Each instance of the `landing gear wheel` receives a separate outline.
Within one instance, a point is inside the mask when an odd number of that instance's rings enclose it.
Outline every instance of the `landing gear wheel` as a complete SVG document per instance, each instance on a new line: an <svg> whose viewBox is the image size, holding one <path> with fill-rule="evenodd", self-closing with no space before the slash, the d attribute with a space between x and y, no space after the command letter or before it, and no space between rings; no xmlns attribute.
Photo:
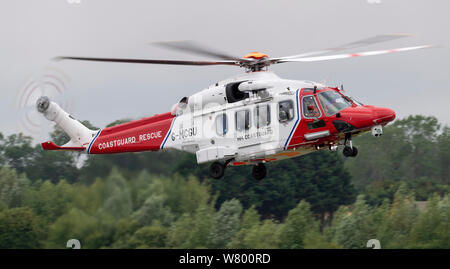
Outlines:
<svg viewBox="0 0 450 269"><path fill-rule="evenodd" d="M343 155L346 157L356 157L358 153L358 152L357 148L353 146L354 147L347 146L345 147L344 147L343 151Z"/></svg>
<svg viewBox="0 0 450 269"><path fill-rule="evenodd" d="M215 179L219 179L223 177L224 175L225 170L225 166L222 163L218 162L213 162L210 167L209 171L209 175L213 178Z"/></svg>
<svg viewBox="0 0 450 269"><path fill-rule="evenodd" d="M255 179L259 181L260 180L261 180L266 177L267 172L266 167L263 163L258 163L260 164L255 165L252 170L252 174Z"/></svg>
<svg viewBox="0 0 450 269"><path fill-rule="evenodd" d="M353 155L353 149L351 147L347 146L345 146L343 150L343 154L345 157L349 157Z"/></svg>

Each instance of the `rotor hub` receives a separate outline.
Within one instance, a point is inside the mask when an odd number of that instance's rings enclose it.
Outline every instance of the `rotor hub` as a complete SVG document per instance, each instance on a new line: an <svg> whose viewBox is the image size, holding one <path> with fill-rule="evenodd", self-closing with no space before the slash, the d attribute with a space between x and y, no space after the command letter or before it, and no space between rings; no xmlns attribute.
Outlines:
<svg viewBox="0 0 450 269"><path fill-rule="evenodd" d="M257 52L252 52L248 54L243 57L243 58L248 59L252 58L253 59L259 60L261 59L268 58L268 55L263 53Z"/></svg>
<svg viewBox="0 0 450 269"><path fill-rule="evenodd" d="M48 108L50 104L50 99L46 96L42 96L37 100L36 105L37 109L40 113L44 113Z"/></svg>

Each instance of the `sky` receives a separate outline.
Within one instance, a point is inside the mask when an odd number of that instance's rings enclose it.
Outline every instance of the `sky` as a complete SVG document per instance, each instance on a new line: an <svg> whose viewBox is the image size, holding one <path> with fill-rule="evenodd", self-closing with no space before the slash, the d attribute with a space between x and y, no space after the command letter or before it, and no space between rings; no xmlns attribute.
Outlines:
<svg viewBox="0 0 450 269"><path fill-rule="evenodd" d="M269 67L282 78L316 81L334 86L343 84L347 93L364 103L394 109L398 118L419 114L436 116L442 124L450 125L449 101L450 97L450 36L448 32L450 25L450 2L443 0L391 0L237 1L192 0L188 1L104 0L3 0L0 4L0 132L6 135L19 132L31 135L37 140L47 139L51 125L46 121L31 120L36 126L24 126L23 98L37 81L43 81L43 77L56 78L61 95L56 97L76 119L88 120L97 127L103 127L114 120L126 118L136 119L167 111L184 96L188 96L220 80L242 73L244 70L230 66L216 66L204 67L149 65L68 61L54 62L52 58L59 55L158 59L211 60L207 58L164 49L150 44L161 41L190 40L241 57L252 51L261 51L273 57L292 55L336 46L380 34L409 34L413 36L349 51L354 52L430 44L440 46L435 48L377 56L308 63L287 63Z"/></svg>

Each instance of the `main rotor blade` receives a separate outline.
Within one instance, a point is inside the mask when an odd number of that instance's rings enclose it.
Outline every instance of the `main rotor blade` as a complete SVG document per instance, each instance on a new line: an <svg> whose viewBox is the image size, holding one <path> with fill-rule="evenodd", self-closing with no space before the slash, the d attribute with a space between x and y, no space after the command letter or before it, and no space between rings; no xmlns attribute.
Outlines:
<svg viewBox="0 0 450 269"><path fill-rule="evenodd" d="M170 41L168 42L156 42L151 44L170 49L185 52L187 52L203 56L208 56L225 60L242 61L239 57L237 57L221 52L208 48L206 48L194 42L190 41Z"/></svg>
<svg viewBox="0 0 450 269"><path fill-rule="evenodd" d="M394 49L382 50L362 52L358 53L346 54L341 54L321 56L309 57L298 58L288 59L282 59L277 61L277 63L294 62L310 62L330 60L349 58L364 56L369 56L385 54L395 52L409 51L412 50L434 47L435 46L429 45L424 45L420 46L408 47Z"/></svg>
<svg viewBox="0 0 450 269"><path fill-rule="evenodd" d="M155 64L178 65L195 65L199 66L214 65L235 65L239 66L239 63L232 61L196 61L174 60L165 60L143 59L136 59L114 58L104 58L82 57L61 56L53 58L56 60L77 60L86 61L109 62L129 63L150 64Z"/></svg>
<svg viewBox="0 0 450 269"><path fill-rule="evenodd" d="M323 54L331 52L336 52L344 50L357 48L366 46L378 43L389 41L401 38L411 36L406 34L384 34L380 35L374 36L353 42L338 46L318 51L313 52L309 52L295 55L283 57L273 58L271 59L278 60L288 59L295 58L299 58L317 55Z"/></svg>

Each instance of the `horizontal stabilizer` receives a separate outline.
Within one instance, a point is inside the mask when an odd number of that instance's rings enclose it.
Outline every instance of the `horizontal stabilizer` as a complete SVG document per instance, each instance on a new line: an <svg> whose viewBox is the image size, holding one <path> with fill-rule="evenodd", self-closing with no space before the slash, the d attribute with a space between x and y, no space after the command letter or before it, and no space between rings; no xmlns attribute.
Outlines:
<svg viewBox="0 0 450 269"><path fill-rule="evenodd" d="M87 148L83 147L69 147L59 146L52 142L52 141L48 141L41 144L43 149L46 150L62 150L79 151L83 151Z"/></svg>

